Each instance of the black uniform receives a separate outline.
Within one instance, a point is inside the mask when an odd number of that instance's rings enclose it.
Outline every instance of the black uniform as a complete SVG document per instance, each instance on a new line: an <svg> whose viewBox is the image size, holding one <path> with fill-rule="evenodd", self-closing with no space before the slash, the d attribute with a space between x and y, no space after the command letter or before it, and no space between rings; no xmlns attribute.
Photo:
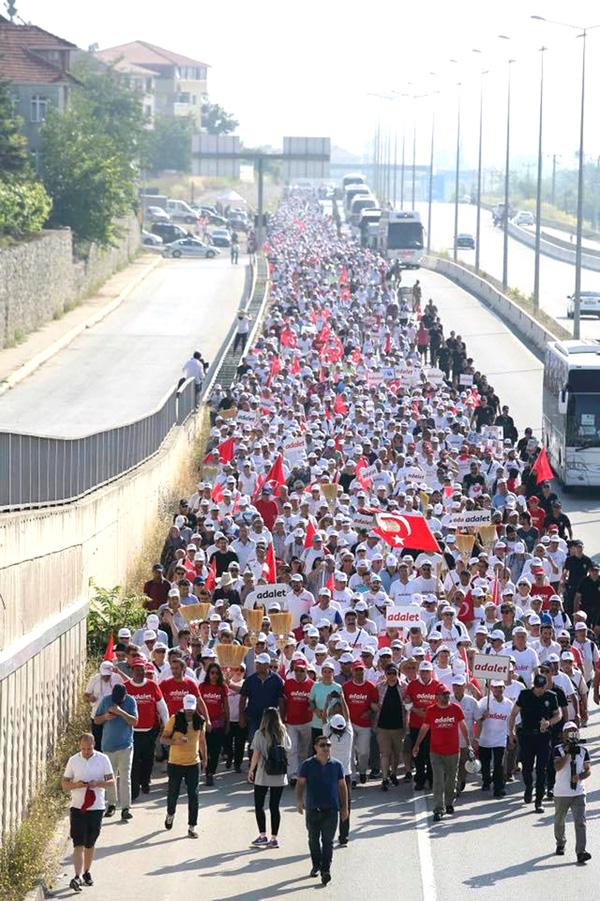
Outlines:
<svg viewBox="0 0 600 901"><path fill-rule="evenodd" d="M515 703L520 710L522 719L521 734L521 757L525 787L525 802L531 801L533 790L533 770L535 765L536 776L535 795L536 804L540 804L544 795L546 783L548 763L551 750L551 731L541 732L540 727L542 719L550 720L558 710L559 706L556 691L545 690L542 695L537 696L532 688L521 692Z"/></svg>

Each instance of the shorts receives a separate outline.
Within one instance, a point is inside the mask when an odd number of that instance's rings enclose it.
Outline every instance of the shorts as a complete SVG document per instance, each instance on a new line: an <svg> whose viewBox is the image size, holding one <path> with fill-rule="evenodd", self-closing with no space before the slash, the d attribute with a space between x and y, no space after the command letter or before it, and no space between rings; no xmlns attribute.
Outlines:
<svg viewBox="0 0 600 901"><path fill-rule="evenodd" d="M73 842L74 847L78 847L82 846L89 849L94 847L100 834L104 810L90 810L82 811L76 808L70 808L70 836Z"/></svg>
<svg viewBox="0 0 600 901"><path fill-rule="evenodd" d="M381 755L388 757L394 752L400 758L404 749L404 742L405 734L403 729L387 729L377 728L377 737Z"/></svg>

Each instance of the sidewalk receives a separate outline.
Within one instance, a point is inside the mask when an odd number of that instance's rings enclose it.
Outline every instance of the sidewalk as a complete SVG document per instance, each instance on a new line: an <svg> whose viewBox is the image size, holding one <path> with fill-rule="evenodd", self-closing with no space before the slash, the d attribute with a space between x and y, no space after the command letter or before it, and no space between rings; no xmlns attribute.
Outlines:
<svg viewBox="0 0 600 901"><path fill-rule="evenodd" d="M92 296L84 300L71 311L64 314L59 320L53 320L26 336L25 340L17 346L0 350L0 393L14 386L62 348L66 346L83 330L100 321L121 303L134 287L161 262L162 257L145 252L129 265L114 275Z"/></svg>

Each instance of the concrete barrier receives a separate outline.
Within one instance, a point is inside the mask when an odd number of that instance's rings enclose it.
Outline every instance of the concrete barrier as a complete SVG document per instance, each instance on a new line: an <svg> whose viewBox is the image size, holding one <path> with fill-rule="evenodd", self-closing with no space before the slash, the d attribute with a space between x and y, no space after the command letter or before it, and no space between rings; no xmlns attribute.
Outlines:
<svg viewBox="0 0 600 901"><path fill-rule="evenodd" d="M546 240L540 240L540 251L541 253L554 259L574 265L576 256L575 249L571 249ZM508 228L509 235L530 248L535 249L535 235L518 226L509 221ZM582 255L582 260L581 264L583 268L596 271L600 271L600 257L588 254L584 252Z"/></svg>
<svg viewBox="0 0 600 901"><path fill-rule="evenodd" d="M496 289L493 285L461 266L450 261L437 257L423 257L422 266L443 275L474 295L493 311L516 331L520 338L529 346L533 345L539 353L543 355L548 341L557 340L557 336L540 324L531 316L508 297Z"/></svg>

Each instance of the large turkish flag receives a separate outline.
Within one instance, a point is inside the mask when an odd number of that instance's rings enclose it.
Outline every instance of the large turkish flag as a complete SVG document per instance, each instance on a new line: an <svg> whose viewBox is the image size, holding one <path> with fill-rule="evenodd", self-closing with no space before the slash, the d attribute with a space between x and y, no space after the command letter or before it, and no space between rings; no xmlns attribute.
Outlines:
<svg viewBox="0 0 600 901"><path fill-rule="evenodd" d="M372 530L381 537L386 543L395 548L404 548L425 551L439 552L439 547L425 519L421 515L382 513L377 512L376 517L376 527Z"/></svg>

